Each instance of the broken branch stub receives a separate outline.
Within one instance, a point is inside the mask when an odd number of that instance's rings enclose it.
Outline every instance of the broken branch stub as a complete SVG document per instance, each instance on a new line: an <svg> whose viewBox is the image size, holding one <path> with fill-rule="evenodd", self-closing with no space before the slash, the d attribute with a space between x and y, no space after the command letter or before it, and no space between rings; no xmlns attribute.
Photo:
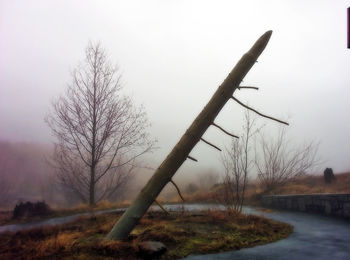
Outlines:
<svg viewBox="0 0 350 260"><path fill-rule="evenodd" d="M239 137L230 133L224 129L213 122L212 125L216 127L222 131L226 134L234 138L239 138Z"/></svg>
<svg viewBox="0 0 350 260"><path fill-rule="evenodd" d="M239 90L244 89L250 89L259 90L259 88L258 87L248 86L239 86L238 88Z"/></svg>
<svg viewBox="0 0 350 260"><path fill-rule="evenodd" d="M182 200L184 203L185 201L185 200L181 193L180 189L179 188L173 180L169 181L173 184L176 189L178 193L178 194Z"/></svg>
<svg viewBox="0 0 350 260"><path fill-rule="evenodd" d="M170 215L170 214L161 204L161 203L156 200L154 200L154 201L165 214Z"/></svg>
<svg viewBox="0 0 350 260"><path fill-rule="evenodd" d="M209 142L203 138L201 138L202 141L207 144L211 146L219 151L222 151L220 148L213 144Z"/></svg>
<svg viewBox="0 0 350 260"><path fill-rule="evenodd" d="M129 234L151 205L167 183L170 182L173 176L186 159L191 151L198 142L209 126L213 124L214 120L223 107L233 94L233 93L239 86L243 79L255 63L258 58L265 48L271 36L272 31L268 31L259 38L248 52L242 56L242 57L227 77L214 94L208 103L196 118L176 145L155 172L154 174L130 206L114 226L108 235L108 239L118 240L125 239Z"/></svg>
<svg viewBox="0 0 350 260"><path fill-rule="evenodd" d="M193 161L198 162L198 160L193 157L189 155L188 154L187 158Z"/></svg>
<svg viewBox="0 0 350 260"><path fill-rule="evenodd" d="M289 123L283 121L272 117L270 116L265 115L254 109L246 105L241 102L236 98L232 96L231 98L239 104L247 109L252 111L261 116L262 117L267 118L274 121L278 122L282 124L289 125Z"/></svg>

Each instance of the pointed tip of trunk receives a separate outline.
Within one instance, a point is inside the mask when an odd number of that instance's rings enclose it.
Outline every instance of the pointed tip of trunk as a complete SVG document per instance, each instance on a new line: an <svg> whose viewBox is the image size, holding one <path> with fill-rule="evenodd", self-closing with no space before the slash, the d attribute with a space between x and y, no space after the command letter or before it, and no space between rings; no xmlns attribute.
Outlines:
<svg viewBox="0 0 350 260"><path fill-rule="evenodd" d="M273 31L274 30L268 30L268 31L264 33L267 34L270 36L272 35Z"/></svg>
<svg viewBox="0 0 350 260"><path fill-rule="evenodd" d="M263 51L268 43L271 37L273 31L272 30L268 30L270 31L265 32L255 43L251 49L248 51L251 53L255 56L259 56Z"/></svg>
<svg viewBox="0 0 350 260"><path fill-rule="evenodd" d="M267 41L268 42L272 35L273 31L274 30L269 30L265 32L258 40L258 41L262 39Z"/></svg>

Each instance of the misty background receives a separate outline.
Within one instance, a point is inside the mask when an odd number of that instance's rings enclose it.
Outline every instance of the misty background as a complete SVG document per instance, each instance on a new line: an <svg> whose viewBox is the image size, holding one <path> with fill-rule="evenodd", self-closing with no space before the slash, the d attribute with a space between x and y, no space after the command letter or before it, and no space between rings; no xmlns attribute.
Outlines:
<svg viewBox="0 0 350 260"><path fill-rule="evenodd" d="M2 1L0 5L0 160L3 169L10 169L11 176L19 181L17 189L27 188L32 197L44 197L52 174L44 159L45 155L49 153L53 138L44 120L53 99L62 94L71 79L70 73L84 57L84 49L89 41L101 43L118 66L122 75L123 93L132 96L135 104L144 106L152 125L150 129L151 136L157 139L159 149L143 158L143 163L151 168L157 168L236 63L262 33L271 29L273 34L269 44L257 63L244 79L243 85L259 87L259 91L241 90L234 93L240 100L266 114L286 120L290 123L289 138L297 144L313 140L320 143L319 154L322 162L313 173L321 173L325 167L332 167L335 172L344 172L350 170L349 134L350 130L349 73L350 50L346 48L346 11L350 1L146 1ZM177 173L175 178L183 183L200 180L203 172L221 172L220 153L203 143L198 143L191 153L199 162L186 161ZM230 100L215 121L234 134L240 135L244 111L239 105ZM209 128L204 138L223 148L231 139L215 128ZM153 171L141 168L136 174L142 181L133 187L135 193ZM272 121L259 119L265 130L273 133L279 125ZM34 181L41 184L41 196L35 189Z"/></svg>

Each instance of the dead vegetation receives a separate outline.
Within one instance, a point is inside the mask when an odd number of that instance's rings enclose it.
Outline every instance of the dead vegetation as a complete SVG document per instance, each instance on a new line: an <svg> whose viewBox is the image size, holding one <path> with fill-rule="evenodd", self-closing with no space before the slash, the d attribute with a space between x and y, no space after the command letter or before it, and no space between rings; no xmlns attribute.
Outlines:
<svg viewBox="0 0 350 260"><path fill-rule="evenodd" d="M326 183L323 175L318 176L312 175L308 175L304 177L296 179L296 180L291 182L281 189L277 190L280 194L301 194L324 193L350 193L350 172L344 173L335 174L336 180L331 183Z"/></svg>
<svg viewBox="0 0 350 260"><path fill-rule="evenodd" d="M189 213L175 213L168 216L157 212L149 213L144 217L126 241L114 241L106 240L105 236L119 217L118 213L112 213L91 217L83 217L68 224L11 233L7 232L0 235L0 259L111 259L115 258L122 259L140 259L137 245L142 241L153 240L163 242L168 249L161 259L175 259L191 254L203 254L237 249L270 242L283 238L289 235L292 229L289 225L284 224L269 220L262 217L239 214L229 215L224 212L215 210L210 210L205 212Z"/></svg>
<svg viewBox="0 0 350 260"><path fill-rule="evenodd" d="M68 208L59 208L53 207L50 214L39 215L33 216L28 215L27 217L21 218L13 218L14 211L0 211L0 225L17 224L21 223L34 222L45 220L51 218L68 216L83 213L90 213L99 211L106 210L121 208L127 208L131 202L127 201L112 203L106 200L103 200L92 207L87 204L80 203L74 207Z"/></svg>
<svg viewBox="0 0 350 260"><path fill-rule="evenodd" d="M331 183L326 183L323 175L306 175L292 180L284 185L275 189L272 194L300 194L335 193L350 193L350 171L345 173L335 173L336 180ZM208 190L199 189L194 192L190 193L185 192L184 197L187 202L191 202L216 203L221 200L216 199L218 196L222 196L223 192L223 186L219 184L214 185ZM270 194L265 192L263 187L261 186L258 181L252 181L248 183L245 194L245 203L249 205L257 205L264 194ZM174 197L171 201L177 201Z"/></svg>

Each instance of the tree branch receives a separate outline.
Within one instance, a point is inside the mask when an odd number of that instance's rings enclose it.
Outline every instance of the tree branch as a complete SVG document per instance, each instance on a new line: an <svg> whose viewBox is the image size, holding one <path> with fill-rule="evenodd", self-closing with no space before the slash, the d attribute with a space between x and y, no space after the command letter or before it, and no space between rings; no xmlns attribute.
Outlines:
<svg viewBox="0 0 350 260"><path fill-rule="evenodd" d="M202 141L211 146L220 151L223 151L221 149L207 141L203 138L201 138Z"/></svg>
<svg viewBox="0 0 350 260"><path fill-rule="evenodd" d="M239 138L239 137L228 132L221 127L216 124L213 122L212 125L218 128L226 134L230 136L235 138Z"/></svg>
<svg viewBox="0 0 350 260"><path fill-rule="evenodd" d="M179 188L173 180L169 181L173 184L177 191L179 195L183 202L184 201L185 203L185 200L181 193Z"/></svg>
<svg viewBox="0 0 350 260"><path fill-rule="evenodd" d="M238 88L239 90L244 89L252 89L259 90L259 88L258 87L248 86L239 86Z"/></svg>
<svg viewBox="0 0 350 260"><path fill-rule="evenodd" d="M188 155L187 158L189 158L189 159L194 161L197 162L198 162L198 160Z"/></svg>
<svg viewBox="0 0 350 260"><path fill-rule="evenodd" d="M289 125L289 123L285 122L280 120L263 114L248 106L244 104L234 97L232 96L231 98L237 102L237 103L246 108L252 111L261 116L275 121L286 125Z"/></svg>
<svg viewBox="0 0 350 260"><path fill-rule="evenodd" d="M160 207L162 211L166 213L168 215L170 215L170 213L156 200L153 201Z"/></svg>

